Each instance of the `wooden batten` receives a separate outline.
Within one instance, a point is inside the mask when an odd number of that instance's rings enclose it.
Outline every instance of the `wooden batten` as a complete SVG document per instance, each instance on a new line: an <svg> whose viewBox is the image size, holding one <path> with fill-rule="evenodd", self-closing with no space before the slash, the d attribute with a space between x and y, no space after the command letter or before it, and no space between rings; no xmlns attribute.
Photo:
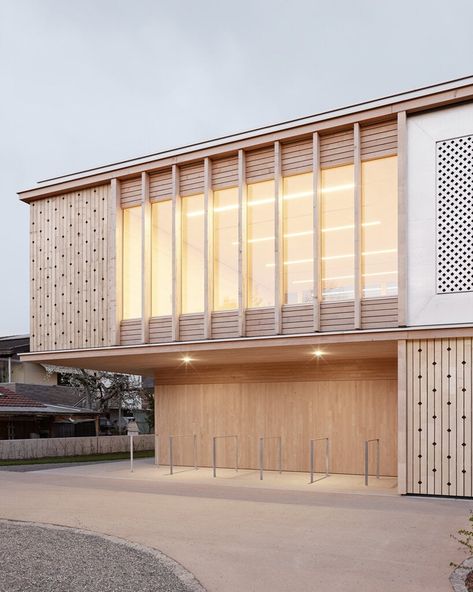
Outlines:
<svg viewBox="0 0 473 592"><path fill-rule="evenodd" d="M172 199L172 168L167 168L160 171L149 174L149 197L151 203L158 201L169 199Z"/></svg>
<svg viewBox="0 0 473 592"><path fill-rule="evenodd" d="M150 343L163 343L172 341L172 316L165 316L161 317L154 317L150 319L149 326Z"/></svg>
<svg viewBox="0 0 473 592"><path fill-rule="evenodd" d="M354 153L354 128L347 129L349 130L320 135L320 167L327 168L353 163Z"/></svg>
<svg viewBox="0 0 473 592"><path fill-rule="evenodd" d="M204 338L209 339L212 335L212 325L213 295L213 201L212 178L212 163L209 158L206 158L204 164L204 214L205 218L204 227Z"/></svg>
<svg viewBox="0 0 473 592"><path fill-rule="evenodd" d="M313 174L313 226L314 230L313 235L313 331L320 332L320 321L321 283L321 248L320 215L321 210L320 187L321 183L320 164L320 138L319 133L315 132L312 139L313 145L313 160L312 164Z"/></svg>
<svg viewBox="0 0 473 592"><path fill-rule="evenodd" d="M271 146L245 152L245 168L246 182L251 183L274 179L274 145L269 145Z"/></svg>
<svg viewBox="0 0 473 592"><path fill-rule="evenodd" d="M274 228L275 238L275 272L274 276L275 282L275 302L274 325L274 334L282 334L282 307L284 300L284 236L283 219L284 215L283 206L283 185L281 155L281 145L277 141L274 146L274 176L275 202L275 224Z"/></svg>
<svg viewBox="0 0 473 592"><path fill-rule="evenodd" d="M142 343L142 324L141 319L129 319L125 320L122 320L120 324L120 345L124 346L129 345L137 345Z"/></svg>
<svg viewBox="0 0 473 592"><path fill-rule="evenodd" d="M142 299L142 343L149 343L149 320L151 316L151 300L152 296L151 292L152 288L151 283L151 251L152 247L151 224L150 184L149 175L143 171L142 175L141 200L142 210Z"/></svg>
<svg viewBox="0 0 473 592"><path fill-rule="evenodd" d="M398 140L397 121L395 119L362 126L360 135L361 145L361 159L365 160L396 155L398 147Z"/></svg>
<svg viewBox="0 0 473 592"><path fill-rule="evenodd" d="M197 194L202 194L204 191L204 160L196 163L193 163L179 167L179 178L180 196L187 196Z"/></svg>
<svg viewBox="0 0 473 592"><path fill-rule="evenodd" d="M406 111L398 113L397 127L398 139L398 295L398 322L399 326L407 326L407 273L408 263L407 240L407 176L408 172L407 163L407 124Z"/></svg>
<svg viewBox="0 0 473 592"><path fill-rule="evenodd" d="M239 206L238 233L238 239L239 243L238 250L238 272L239 276L238 283L238 336L245 336L245 327L246 317L245 313L247 300L247 251L246 247L247 233L247 200L246 169L246 156L244 151L240 150L238 154L238 202Z"/></svg>
<svg viewBox="0 0 473 592"><path fill-rule="evenodd" d="M362 284L362 209L362 186L360 125L355 122L354 129L354 227L354 303L354 329L361 329L361 306Z"/></svg>
<svg viewBox="0 0 473 592"><path fill-rule="evenodd" d="M238 155L237 154L223 158L216 158L212 160L212 187L214 190L238 186Z"/></svg>
<svg viewBox="0 0 473 592"><path fill-rule="evenodd" d="M298 139L291 142L286 142L281 144L281 169L283 177L310 172L312 171L313 163L313 140L311 136L303 139Z"/></svg>
<svg viewBox="0 0 473 592"><path fill-rule="evenodd" d="M122 180L120 183L120 204L122 208L126 208L130 207L139 206L141 203L141 175L128 179Z"/></svg>
<svg viewBox="0 0 473 592"><path fill-rule="evenodd" d="M398 345L398 399L397 420L398 442L398 468L397 472L398 478L398 493L403 494L407 493L407 399L407 387L406 364L406 340L399 340Z"/></svg>
<svg viewBox="0 0 473 592"><path fill-rule="evenodd" d="M181 234L180 230L181 224L181 208L180 187L179 180L180 178L178 165L173 165L172 170L172 341L179 341L179 320L181 312Z"/></svg>

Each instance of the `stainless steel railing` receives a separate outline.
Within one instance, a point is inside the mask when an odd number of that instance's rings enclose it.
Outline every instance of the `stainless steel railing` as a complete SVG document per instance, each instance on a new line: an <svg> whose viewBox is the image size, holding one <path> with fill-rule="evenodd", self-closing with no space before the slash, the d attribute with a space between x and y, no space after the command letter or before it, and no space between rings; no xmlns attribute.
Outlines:
<svg viewBox="0 0 473 592"><path fill-rule="evenodd" d="M329 437L319 437L310 440L310 484L314 483L314 474L316 473L315 466L315 457L316 441L325 441L325 479L329 476Z"/></svg>
<svg viewBox="0 0 473 592"><path fill-rule="evenodd" d="M218 436L213 436L212 453L213 477L215 478L217 474L217 440L225 438L231 438L235 439L235 470L238 471L239 451L239 435L220 435Z"/></svg>
<svg viewBox="0 0 473 592"><path fill-rule="evenodd" d="M380 440L378 437L373 439L369 439L364 442L364 465L365 473L364 478L365 486L368 486L369 470L369 444L375 442L376 444L376 478L380 480Z"/></svg>
<svg viewBox="0 0 473 592"><path fill-rule="evenodd" d="M279 473L282 473L282 440L281 436L260 436L259 441L259 466L260 480L263 480L264 466L264 444L265 440L274 439L278 441L278 457Z"/></svg>
<svg viewBox="0 0 473 592"><path fill-rule="evenodd" d="M169 474L172 475L174 471L173 452L173 442L175 438L193 438L193 453L194 469L196 470L198 469L197 464L197 438L196 434L189 435L183 434L185 435L169 435L169 467L170 471Z"/></svg>

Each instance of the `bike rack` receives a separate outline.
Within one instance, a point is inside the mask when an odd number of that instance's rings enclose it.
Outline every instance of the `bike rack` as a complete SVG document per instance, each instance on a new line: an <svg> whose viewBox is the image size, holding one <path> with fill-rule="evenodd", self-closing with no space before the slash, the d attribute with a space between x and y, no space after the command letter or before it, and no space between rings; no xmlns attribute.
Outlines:
<svg viewBox="0 0 473 592"><path fill-rule="evenodd" d="M173 442L174 438L193 438L193 448L194 466L195 471L198 469L197 464L197 437L195 433L191 435L169 435L169 464L170 470L169 475L173 475L174 464L173 463Z"/></svg>
<svg viewBox="0 0 473 592"><path fill-rule="evenodd" d="M271 436L267 437L261 436L259 439L259 466L260 480L263 480L264 466L264 440L274 439L278 440L279 446L278 450L279 462L279 473L282 474L282 440L281 436Z"/></svg>
<svg viewBox="0 0 473 592"><path fill-rule="evenodd" d="M213 436L212 451L212 455L213 475L214 479L216 477L217 461L217 439L230 438L235 438L235 471L238 471L239 449L239 435L221 435L219 436Z"/></svg>
<svg viewBox="0 0 473 592"><path fill-rule="evenodd" d="M380 479L380 438L375 438L373 439L369 439L364 442L364 466L365 470L364 481L365 486L368 486L369 460L369 444L376 441L376 478Z"/></svg>
<svg viewBox="0 0 473 592"><path fill-rule="evenodd" d="M314 480L315 468L315 454L316 442L325 440L325 479L329 476L329 437L319 437L310 440L310 484L314 484L313 483L318 480Z"/></svg>

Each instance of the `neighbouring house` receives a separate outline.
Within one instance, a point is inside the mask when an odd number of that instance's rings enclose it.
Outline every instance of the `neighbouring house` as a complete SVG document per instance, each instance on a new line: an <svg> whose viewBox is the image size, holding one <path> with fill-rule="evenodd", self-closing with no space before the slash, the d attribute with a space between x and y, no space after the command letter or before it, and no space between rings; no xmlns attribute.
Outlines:
<svg viewBox="0 0 473 592"><path fill-rule="evenodd" d="M13 391L6 387L0 385L0 440L8 439L51 438L57 437L90 436L99 435L98 427L99 413L89 409L85 409L59 404L46 404Z"/></svg>
<svg viewBox="0 0 473 592"><path fill-rule="evenodd" d="M283 471L308 471L310 439L329 437L332 473L364 474L364 448L380 445L380 474L397 477L400 494L469 497L473 496L473 220L473 76L294 120L49 180L18 194L30 209L31 287L31 351L20 356L23 361L155 376L156 440L166 458L169 435L195 435L200 466L211 466L213 436L240 436L240 467L258 468L258 438L281 437ZM219 465L234 466L234 448L222 446ZM266 467L278 467L278 449L268 441ZM191 459L175 450L175 462L192 463Z"/></svg>

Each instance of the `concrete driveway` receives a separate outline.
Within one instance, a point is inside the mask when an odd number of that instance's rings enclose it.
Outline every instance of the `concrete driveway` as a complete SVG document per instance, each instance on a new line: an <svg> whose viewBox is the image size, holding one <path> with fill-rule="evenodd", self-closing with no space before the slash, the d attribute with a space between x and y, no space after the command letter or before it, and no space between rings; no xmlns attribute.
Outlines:
<svg viewBox="0 0 473 592"><path fill-rule="evenodd" d="M242 472L237 480L224 470L218 480L212 480L209 471L183 471L171 477L164 468L157 471L149 458L135 462L136 471L131 475L126 462L71 467L21 473L0 471L0 517L66 525L119 537L160 550L189 569L210 592L291 592L295 591L348 592L449 592L450 561L460 562L464 557L450 535L466 525L472 501L399 497L382 488L365 494L362 488L352 487L349 493L332 493L327 479L323 489L307 485L306 476L269 474L261 484L253 474Z"/></svg>

